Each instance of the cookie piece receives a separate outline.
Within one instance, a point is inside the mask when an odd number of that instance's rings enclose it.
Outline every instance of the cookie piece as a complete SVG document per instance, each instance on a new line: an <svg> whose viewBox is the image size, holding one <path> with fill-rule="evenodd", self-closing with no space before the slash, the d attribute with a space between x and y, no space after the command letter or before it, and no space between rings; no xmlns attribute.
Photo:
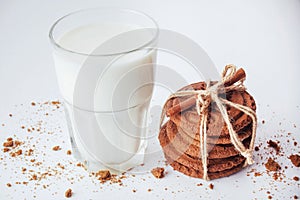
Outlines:
<svg viewBox="0 0 300 200"><path fill-rule="evenodd" d="M193 139L187 140L187 138L182 138L180 134L177 134L177 128L175 124L169 121L166 125L166 133L164 137L167 137L169 142L167 145L172 145L178 152L182 154L186 153L188 155L192 157L199 158L200 156L200 147L199 149L200 144L199 141ZM208 158L208 159L225 158L235 156L240 154L235 148L232 144L228 145L213 145L207 144ZM250 141L251 137L243 141L243 145L244 144L246 148L248 148ZM164 135L162 131L161 131L160 135Z"/></svg>
<svg viewBox="0 0 300 200"><path fill-rule="evenodd" d="M161 133L159 135L159 140L164 152L165 156L167 156L171 159L176 161L183 165L191 167L197 170L203 170L202 165L202 160L198 158L194 158L188 155L180 153L171 145L167 145L169 144L168 137L165 137L166 133L166 125L161 129ZM208 171L211 172L215 172L224 170L229 169L235 166L236 166L245 160L246 159L242 156L234 156L236 157L231 157L224 159L209 159L208 162Z"/></svg>
<svg viewBox="0 0 300 200"><path fill-rule="evenodd" d="M197 178L203 178L203 171L199 170L196 170L192 168L190 168L175 161L167 157L166 158L167 160L174 170L178 171L188 176L194 177ZM243 169L244 165L244 162L237 166L223 171L215 172L209 172L208 175L209 179L211 180L229 176Z"/></svg>
<svg viewBox="0 0 300 200"><path fill-rule="evenodd" d="M197 113L195 108L191 108L181 113L170 116L170 119L179 127L193 135L199 132L200 117ZM221 114L216 106L213 103L209 108L208 120L208 124L207 135L210 136L224 136L229 135L228 129L225 123ZM248 125L252 123L252 121L250 117L244 113L240 112L240 114L233 116L229 115L230 119L231 119L232 125L235 131L238 132ZM256 109L256 105L253 99L253 97L246 92L239 92L243 97L244 101L242 105L247 106L254 110ZM237 104L234 99L228 99Z"/></svg>
<svg viewBox="0 0 300 200"><path fill-rule="evenodd" d="M208 136L207 139L207 143L212 144L231 144L231 140L229 135L225 135L227 136L211 136L213 137ZM248 125L248 126L241 130L237 133L240 140L242 141L250 137L252 133L252 124ZM194 135L189 132L184 131L181 127L177 127L178 133L182 135L182 137L188 137L193 138L198 141L200 141L200 134L198 133L194 134Z"/></svg>

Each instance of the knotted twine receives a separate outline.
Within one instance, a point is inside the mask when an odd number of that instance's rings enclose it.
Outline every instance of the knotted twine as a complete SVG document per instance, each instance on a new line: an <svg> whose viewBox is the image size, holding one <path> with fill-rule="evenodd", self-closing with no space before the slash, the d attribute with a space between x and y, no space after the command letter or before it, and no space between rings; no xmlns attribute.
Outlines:
<svg viewBox="0 0 300 200"><path fill-rule="evenodd" d="M199 131L200 137L200 151L203 168L203 179L209 180L208 173L208 164L207 160L208 156L206 144L207 136L207 128L208 114L209 110L208 108L211 103L215 102L227 126L231 142L239 153L246 158L246 163L245 161L244 167L248 164L250 165L254 163L252 155L256 133L257 124L257 120L256 113L250 108L246 106L231 102L223 98L219 97L219 94L222 93L234 90L239 91L245 91L246 89L243 83L245 78L238 81L234 84L229 86L224 86L225 82L233 77L236 73L236 66L232 65L226 65L224 71L223 69L221 80L214 85L210 85L210 81L207 82L207 86L205 90L192 90L178 91L170 95L167 100L163 108L162 115L161 113L160 128L161 128L165 118L166 114L166 103L171 99L177 97L186 97L194 95L197 95L196 102L196 107L197 113L200 117L200 127ZM226 105L230 106L245 113L247 115L252 119L252 137L248 149L244 146L242 142L239 138L231 123L227 112Z"/></svg>

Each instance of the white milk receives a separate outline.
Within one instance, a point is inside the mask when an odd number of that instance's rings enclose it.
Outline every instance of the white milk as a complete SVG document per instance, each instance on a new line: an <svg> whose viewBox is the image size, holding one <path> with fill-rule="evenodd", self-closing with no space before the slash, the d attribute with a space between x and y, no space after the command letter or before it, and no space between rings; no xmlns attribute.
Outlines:
<svg viewBox="0 0 300 200"><path fill-rule="evenodd" d="M155 62L156 52L148 49L114 56L90 56L56 50L54 54L54 58L59 85L62 95L66 101L65 105L71 140L74 149L80 158L90 163L97 163L101 162L108 166L121 170L125 170L143 162L143 156L146 146L146 140L143 139L146 133L144 126L147 118L147 110L152 93L154 69L152 62ZM154 37L149 32L144 30L137 33L126 33L129 31L138 29L137 27L118 24L92 24L94 25L83 26L70 31L62 35L58 43L62 47L71 51L86 54L107 54L123 52L132 50L144 45ZM126 34L118 36L121 32ZM110 40L113 36L114 40Z"/></svg>

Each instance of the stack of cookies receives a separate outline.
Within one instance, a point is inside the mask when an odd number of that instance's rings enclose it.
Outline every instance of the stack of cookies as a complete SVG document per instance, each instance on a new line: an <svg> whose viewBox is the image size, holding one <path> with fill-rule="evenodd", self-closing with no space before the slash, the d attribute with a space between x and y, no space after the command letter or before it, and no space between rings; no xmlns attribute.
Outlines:
<svg viewBox="0 0 300 200"><path fill-rule="evenodd" d="M203 178L203 165L201 157L199 126L201 118L197 112L196 107L193 106L180 112L170 114L169 119L161 128L159 135L159 140L163 150L166 159L171 166L176 170L192 177ZM218 108L213 101L208 107L206 141L207 157L207 172L208 179L215 179L231 175L241 170L246 164L246 158L237 150L233 144L226 124ZM231 123L234 130L238 135L239 140L243 143L244 147L248 149L252 136L252 120L250 116L235 108L227 105L226 108ZM254 111L256 110L256 105L254 99L247 91L232 90L223 94L219 98L225 98L233 103L246 106ZM167 111L175 106L185 101L188 97L177 97L169 99L165 105ZM185 87L180 90L206 90L206 82L199 82Z"/></svg>

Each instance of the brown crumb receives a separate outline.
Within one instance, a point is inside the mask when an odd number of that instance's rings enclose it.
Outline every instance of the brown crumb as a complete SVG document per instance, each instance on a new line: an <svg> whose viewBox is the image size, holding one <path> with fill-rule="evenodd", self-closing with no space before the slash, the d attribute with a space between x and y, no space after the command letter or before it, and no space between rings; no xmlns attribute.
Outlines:
<svg viewBox="0 0 300 200"><path fill-rule="evenodd" d="M8 139L7 137L7 141L13 141L13 138L9 137Z"/></svg>
<svg viewBox="0 0 300 200"><path fill-rule="evenodd" d="M9 114L9 117L12 117L12 114Z"/></svg>
<svg viewBox="0 0 300 200"><path fill-rule="evenodd" d="M280 165L275 161L271 158L270 157L265 165L266 169L272 171L277 171L281 169Z"/></svg>
<svg viewBox="0 0 300 200"><path fill-rule="evenodd" d="M295 140L294 145L295 146L297 146L297 142Z"/></svg>
<svg viewBox="0 0 300 200"><path fill-rule="evenodd" d="M149 188L147 191L150 192L153 190Z"/></svg>
<svg viewBox="0 0 300 200"><path fill-rule="evenodd" d="M70 151L69 149L67 152L67 155L71 155L72 153L71 149Z"/></svg>
<svg viewBox="0 0 300 200"><path fill-rule="evenodd" d="M68 198L72 197L72 189L67 189L65 192L65 197Z"/></svg>
<svg viewBox="0 0 300 200"><path fill-rule="evenodd" d="M13 147L14 142L11 140L10 141L4 142L3 145L5 147Z"/></svg>
<svg viewBox="0 0 300 200"><path fill-rule="evenodd" d="M259 172L255 172L254 175L256 177L261 176L263 175Z"/></svg>
<svg viewBox="0 0 300 200"><path fill-rule="evenodd" d="M197 186L203 186L203 184L202 183L198 183Z"/></svg>
<svg viewBox="0 0 300 200"><path fill-rule="evenodd" d="M96 178L97 176L99 180L107 180L111 178L111 175L109 170L101 170L96 173Z"/></svg>
<svg viewBox="0 0 300 200"><path fill-rule="evenodd" d="M35 174L33 174L31 178L33 180L37 180L37 175Z"/></svg>
<svg viewBox="0 0 300 200"><path fill-rule="evenodd" d="M298 196L296 195L294 195L294 199L298 199Z"/></svg>
<svg viewBox="0 0 300 200"><path fill-rule="evenodd" d="M54 105L59 105L61 103L58 101L52 101L51 103Z"/></svg>
<svg viewBox="0 0 300 200"><path fill-rule="evenodd" d="M15 147L19 146L23 143L17 140L15 142L14 140Z"/></svg>
<svg viewBox="0 0 300 200"><path fill-rule="evenodd" d="M34 150L32 149L28 149L26 152L26 156L31 156L32 155Z"/></svg>
<svg viewBox="0 0 300 200"><path fill-rule="evenodd" d="M278 179L280 176L280 174L276 173L274 173L273 176L272 176L274 180L278 180Z"/></svg>
<svg viewBox="0 0 300 200"><path fill-rule="evenodd" d="M62 169L66 169L65 168L61 163L57 163L57 166Z"/></svg>
<svg viewBox="0 0 300 200"><path fill-rule="evenodd" d="M259 151L259 147L257 146L256 145L254 150L256 151Z"/></svg>
<svg viewBox="0 0 300 200"><path fill-rule="evenodd" d="M79 162L79 163L76 164L76 166L81 167L83 166L83 164Z"/></svg>
<svg viewBox="0 0 300 200"><path fill-rule="evenodd" d="M35 102L31 102L31 105L34 106L37 104Z"/></svg>
<svg viewBox="0 0 300 200"><path fill-rule="evenodd" d="M7 187L11 187L12 186L11 183L7 183L7 185L6 183Z"/></svg>
<svg viewBox="0 0 300 200"><path fill-rule="evenodd" d="M294 166L299 167L300 167L300 155L296 154L295 155L291 155L289 158L293 164Z"/></svg>
<svg viewBox="0 0 300 200"><path fill-rule="evenodd" d="M51 149L54 151L56 151L61 150L60 146L55 146Z"/></svg>
<svg viewBox="0 0 300 200"><path fill-rule="evenodd" d="M152 168L151 173L152 173L154 177L159 178L163 178L164 176L164 168L158 167L153 169Z"/></svg>
<svg viewBox="0 0 300 200"><path fill-rule="evenodd" d="M10 151L10 149L6 147L3 149L3 151L4 153Z"/></svg>
<svg viewBox="0 0 300 200"><path fill-rule="evenodd" d="M268 199L272 199L272 195L271 197L269 194Z"/></svg>
<svg viewBox="0 0 300 200"><path fill-rule="evenodd" d="M134 193L137 191L134 189L131 191Z"/></svg>
<svg viewBox="0 0 300 200"><path fill-rule="evenodd" d="M269 147L271 147L275 149L277 154L279 153L280 149L280 147L277 142L275 142L271 140L269 140L268 142L267 140L268 146Z"/></svg>
<svg viewBox="0 0 300 200"><path fill-rule="evenodd" d="M262 120L262 124L265 124L265 120Z"/></svg>
<svg viewBox="0 0 300 200"><path fill-rule="evenodd" d="M14 153L17 155L17 156L22 154L22 150L20 148L19 150Z"/></svg>
<svg viewBox="0 0 300 200"><path fill-rule="evenodd" d="M210 182L209 187L212 191L214 189L214 185L211 183Z"/></svg>
<svg viewBox="0 0 300 200"><path fill-rule="evenodd" d="M299 177L295 176L294 175L293 180L298 181L299 181Z"/></svg>

